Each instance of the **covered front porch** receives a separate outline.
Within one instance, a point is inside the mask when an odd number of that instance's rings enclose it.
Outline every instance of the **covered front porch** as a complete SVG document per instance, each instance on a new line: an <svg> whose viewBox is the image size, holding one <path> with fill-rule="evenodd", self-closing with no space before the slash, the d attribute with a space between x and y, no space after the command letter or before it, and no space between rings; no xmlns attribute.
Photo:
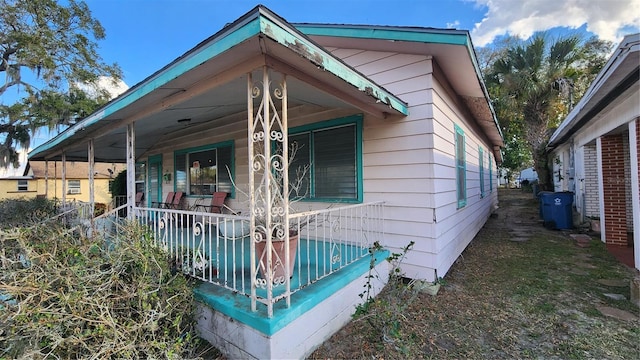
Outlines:
<svg viewBox="0 0 640 360"><path fill-rule="evenodd" d="M388 273L385 251L371 251L384 241L384 214L382 201L366 201L363 190L362 131L364 114L372 121L388 121L408 114L407 104L317 45L273 13L259 6L97 111L32 152L30 160L61 161L63 182L69 161L89 161L89 178L92 183L95 162L126 162L126 204L90 222L92 232L117 233L124 222L141 224L175 263L175 269L203 282L194 291L202 306L201 334L227 354L254 357L300 357L347 322L365 290L372 296L385 284ZM214 213L195 206L208 203L215 193L226 192L225 208L232 210ZM184 199L174 206L163 204L168 193L184 193ZM294 336L297 347L283 346L281 339ZM293 150L303 148L304 155Z"/></svg>

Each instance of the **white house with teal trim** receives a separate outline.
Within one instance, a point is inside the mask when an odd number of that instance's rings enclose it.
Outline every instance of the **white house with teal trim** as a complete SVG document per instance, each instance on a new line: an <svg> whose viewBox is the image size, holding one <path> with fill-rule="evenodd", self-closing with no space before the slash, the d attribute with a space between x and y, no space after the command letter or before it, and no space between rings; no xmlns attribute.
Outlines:
<svg viewBox="0 0 640 360"><path fill-rule="evenodd" d="M370 249L376 242L388 249L373 254L374 294L385 284L390 269L385 257L415 241L401 268L407 277L432 281L446 273L498 205L495 178L503 140L479 70L469 33L461 30L386 26L291 24L260 5L55 138L32 151L29 159L126 162L128 187L126 211L128 217L148 226L158 243L174 256L184 272L203 281L195 291L200 307L199 333L232 358L303 358L349 320L370 270ZM214 192L227 192L226 206L234 210L218 214L203 210ZM184 192L185 200L178 209L157 207L154 203L164 202L169 192ZM267 249L284 245L282 254L266 257L257 249L265 243ZM304 193L290 199L291 180L300 180ZM145 202L136 205L136 191L145 193ZM104 226L117 212L95 221ZM110 231L118 231L116 220ZM297 149L293 158L289 149Z"/></svg>

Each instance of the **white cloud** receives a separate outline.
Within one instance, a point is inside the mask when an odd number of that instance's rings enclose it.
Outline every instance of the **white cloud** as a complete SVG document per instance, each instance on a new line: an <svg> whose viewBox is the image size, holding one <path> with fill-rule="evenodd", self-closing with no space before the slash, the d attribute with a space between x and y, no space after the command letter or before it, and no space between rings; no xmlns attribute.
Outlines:
<svg viewBox="0 0 640 360"><path fill-rule="evenodd" d="M92 96L96 96L101 88L105 90L110 93L111 99L116 97L124 92L129 88L124 81L120 80L114 82L112 78L104 76L100 76L98 80L95 84L75 84L80 88Z"/></svg>
<svg viewBox="0 0 640 360"><path fill-rule="evenodd" d="M565 27L576 29L587 23L587 30L597 35L601 39L618 43L631 27L635 32L640 31L640 1L636 0L523 0L519 1L509 0L472 0L476 5L488 8L484 18L480 23L476 23L471 35L475 46L484 46L490 43L498 36L508 34L527 39L537 31L542 31L557 27Z"/></svg>
<svg viewBox="0 0 640 360"><path fill-rule="evenodd" d="M18 151L20 164L19 168L14 168L11 164L6 168L0 166L0 178L4 178L16 176L22 176L26 167L27 161L28 150L20 149Z"/></svg>
<svg viewBox="0 0 640 360"><path fill-rule="evenodd" d="M454 22L450 22L446 23L446 27L450 29L454 29L459 27L460 23L460 21L456 20Z"/></svg>

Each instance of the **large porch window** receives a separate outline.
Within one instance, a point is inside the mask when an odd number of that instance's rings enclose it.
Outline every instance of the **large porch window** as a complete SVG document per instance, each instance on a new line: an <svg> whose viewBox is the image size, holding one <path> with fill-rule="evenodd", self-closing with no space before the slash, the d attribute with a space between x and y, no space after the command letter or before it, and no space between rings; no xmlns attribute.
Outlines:
<svg viewBox="0 0 640 360"><path fill-rule="evenodd" d="M176 191L182 191L191 196L210 196L217 191L223 191L233 194L233 186L227 169L232 172L233 170L233 141L222 143L180 150L175 152L175 186Z"/></svg>
<svg viewBox="0 0 640 360"><path fill-rule="evenodd" d="M291 195L311 200L348 202L362 202L361 137L361 131L362 116L358 115L329 121L289 130L289 142L297 151L290 165L289 172L289 182L293 183L301 179L300 191ZM299 169L310 164L310 170L301 178Z"/></svg>

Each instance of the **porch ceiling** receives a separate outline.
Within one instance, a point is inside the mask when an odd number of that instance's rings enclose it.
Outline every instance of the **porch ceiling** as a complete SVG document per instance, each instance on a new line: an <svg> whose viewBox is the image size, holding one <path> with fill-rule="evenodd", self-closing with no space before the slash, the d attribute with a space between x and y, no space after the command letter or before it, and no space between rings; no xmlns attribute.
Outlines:
<svg viewBox="0 0 640 360"><path fill-rule="evenodd" d="M252 72L254 81L262 79L262 66L267 65L271 72L288 73L287 82L289 108L304 105L314 105L326 108L354 108L381 118L390 115L406 115L406 105L396 97L320 48L290 25L261 5L172 62L103 107L30 153L29 160L59 160L64 150L67 160L88 160L87 142L92 138L94 142L95 160L101 162L126 162L126 125L135 122L136 156L142 155L160 141L179 131L183 134L190 127L224 126L230 121L246 121L247 101L247 73Z"/></svg>

